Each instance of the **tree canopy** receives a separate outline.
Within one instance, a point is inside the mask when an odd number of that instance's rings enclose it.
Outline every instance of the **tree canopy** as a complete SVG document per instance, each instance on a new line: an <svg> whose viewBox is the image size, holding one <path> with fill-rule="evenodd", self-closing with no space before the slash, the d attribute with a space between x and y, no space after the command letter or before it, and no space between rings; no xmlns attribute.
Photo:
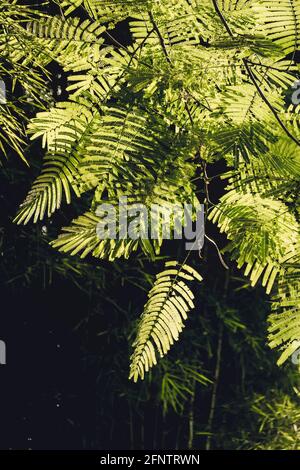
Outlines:
<svg viewBox="0 0 300 470"><path fill-rule="evenodd" d="M185 251L183 241L173 240L166 243L163 237L164 218L159 220L159 237L142 237L99 238L97 228L102 219L97 207L109 202L120 216L119 199L125 196L133 212L141 204L149 210L154 205L163 206L167 215L169 206L191 205L193 222L198 210L205 211L205 246L215 253L214 262L219 264L225 279L222 293L215 292L215 308L223 302L237 267L245 277L245 285L265 290L268 297L268 327L261 321L261 326L271 348L281 352L277 364L281 365L300 348L300 245L299 230L300 144L299 101L294 97L299 75L300 0L164 0L127 0L114 2L103 0L55 0L53 9L24 6L15 0L2 2L0 8L0 77L7 86L7 101L0 105L0 151L12 160L14 153L31 166L33 149L43 153L42 166L15 215L14 222L20 225L43 223L48 237L47 223L69 204L72 216L58 236L49 239L50 245L84 276L86 259L96 258L98 264L108 261L130 277L130 258L155 267L164 260L165 268L154 277L150 271L142 288L149 291L142 314L130 336L132 347L129 376L136 381L147 373L178 339L188 317L195 315L195 299L209 290L211 276L206 265L211 261L203 247L196 251ZM194 384L208 385L210 381L205 372L192 365L181 368L179 360L178 368L165 379L164 391L175 410L181 407L180 398L172 396L171 385L174 378L181 376L183 383L179 396L192 393L183 380L190 375ZM234 310L232 318L228 308L228 319L224 313L220 316L233 329L243 329ZM64 79L65 87L53 88L53 71ZM197 306L197 315L201 316L201 305ZM161 367L168 363L164 357Z"/></svg>

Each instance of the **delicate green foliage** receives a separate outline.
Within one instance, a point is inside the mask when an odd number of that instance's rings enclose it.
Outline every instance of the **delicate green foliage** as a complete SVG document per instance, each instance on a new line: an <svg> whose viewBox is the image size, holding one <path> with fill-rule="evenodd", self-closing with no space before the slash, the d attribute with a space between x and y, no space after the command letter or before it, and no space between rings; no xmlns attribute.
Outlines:
<svg viewBox="0 0 300 470"><path fill-rule="evenodd" d="M242 192L242 193L259 194L265 197L277 197L281 199L287 201L291 200L291 195L293 191L297 191L297 187L300 174L300 147L285 136L268 147L267 152L260 154L259 158L251 160L251 164L240 163L237 169L229 172L223 176L229 179L230 183L229 188L233 188Z"/></svg>
<svg viewBox="0 0 300 470"><path fill-rule="evenodd" d="M188 285L188 281L197 280L201 282L202 278L194 269L187 265L178 266L178 262L167 262L165 266L165 270L156 276L156 280L152 288L149 293L149 299L146 304L140 320L136 339L133 344L134 350L131 360L130 377L137 381L139 377L143 379L146 372L157 363L156 354L156 350L162 358L169 350L174 341L177 341L184 326L183 320L187 320L187 315L190 310L194 308L194 296Z"/></svg>
<svg viewBox="0 0 300 470"><path fill-rule="evenodd" d="M160 397L162 401L164 414L168 409L172 408L176 413L183 413L185 403L189 398L194 396L195 390L195 384L200 384L206 386L210 384L211 380L201 373L200 374L201 367L197 361L190 360L186 364L183 360L172 363L171 360L162 362L163 373L161 385L161 392Z"/></svg>
<svg viewBox="0 0 300 470"><path fill-rule="evenodd" d="M264 23L263 27L263 31L267 37L276 42L282 49L285 55L291 53L295 54L295 52L300 46L300 3L296 0L280 0L278 3L271 0L263 0L262 2L258 2L255 9L258 13L258 17L262 19Z"/></svg>
<svg viewBox="0 0 300 470"><path fill-rule="evenodd" d="M266 287L267 293L270 293L276 278L281 269L282 261L287 251L296 247L298 232L298 226L296 220L287 210L286 206L282 203L269 198L263 198L257 194L242 194L232 190L223 197L220 204L211 212L210 217L213 222L217 222L221 232L225 232L231 242L227 248L237 260L239 269L246 265L245 274L249 276L253 287L262 275L262 285Z"/></svg>
<svg viewBox="0 0 300 470"><path fill-rule="evenodd" d="M95 257L112 261L121 257L128 258L133 251L136 251L140 243L146 254L154 257L154 252L152 246L148 240L116 239L108 239L110 238L101 239L97 234L97 225L101 222L101 218L94 213L88 212L75 219L70 227L65 227L64 232L59 238L52 243L53 246L60 249L60 251L74 255L80 252L82 258L86 257L90 252Z"/></svg>
<svg viewBox="0 0 300 470"><path fill-rule="evenodd" d="M32 21L27 23L27 33L29 33L29 40L32 39L35 48L39 48L41 54L45 56L45 61L50 60L53 58L64 65L69 64L73 57L82 55L87 58L88 56L94 58L95 60L101 56L100 48L104 41L101 35L106 29L97 22L86 20L81 22L79 18L68 18L65 20L58 16L54 16Z"/></svg>
<svg viewBox="0 0 300 470"><path fill-rule="evenodd" d="M34 221L43 219L45 213L49 216L59 208L64 194L67 202L70 203L71 199L71 189L79 196L83 187L87 189L83 181L79 181L79 172L78 167L82 157L81 155L80 148L84 149L92 129L95 125L97 117L93 111L89 107L87 102L80 103L60 103L55 114L57 117L53 118L54 111L39 113L30 127L35 133L34 137L42 135L44 144L49 148L45 158L45 164L41 175L37 178L24 202L21 206L16 221L19 223L27 223L32 217Z"/></svg>
<svg viewBox="0 0 300 470"><path fill-rule="evenodd" d="M161 252L162 238L151 242L141 235L137 239L103 240L97 237L96 228L103 218L96 212L100 203L111 202L116 208L119 197L128 196L130 205L142 203L148 208L153 203L167 205L189 202L195 211L200 202L205 202L211 219L230 240L226 250L250 278L253 287L260 281L273 296L273 313L270 318L270 346L284 347L280 363L291 354L300 340L299 323L299 198L300 146L299 106L288 106L289 94L299 73L294 54L299 48L300 0L239 0L176 0L156 1L126 0L113 2L104 0L56 0L63 12L62 16L36 15L26 9L16 10L15 3L0 8L0 12L12 32L6 39L4 28L0 29L1 57L7 43L7 60L14 65L18 80L34 94L40 89L40 74L54 60L67 76L69 98L40 113L30 121L27 130L32 139L42 138L42 144L47 150L41 174L35 181L16 218L17 223L41 220L61 207L63 201L70 203L74 194L78 197L89 190L89 204L53 244L64 252L113 260L139 249L152 259ZM227 167L223 177L230 179L226 192L218 204L213 204L209 192L214 162L221 160ZM11 112L0 137L16 150L20 148L21 129L14 135L14 109L10 107ZM128 47L115 39L113 27L123 20L127 21L131 34L131 43ZM134 378L155 362L150 348L139 370L136 364ZM31 79L25 77L25 70L33 67L38 70ZM80 20L79 9L85 9L86 19ZM205 197L199 188L199 181L205 185Z"/></svg>
<svg viewBox="0 0 300 470"><path fill-rule="evenodd" d="M20 123L20 119L23 119L23 114L20 109L19 109L11 103L6 103L4 104L0 104L0 151L5 155L7 151L6 146L7 145L17 152L20 157L25 160L22 149L25 143L25 139L24 130Z"/></svg>
<svg viewBox="0 0 300 470"><path fill-rule="evenodd" d="M26 142L25 137L25 129L23 124L26 120L26 115L24 111L25 106L32 103L35 106L40 105L42 100L48 101L47 91L42 77L43 63L37 63L31 53L31 47L26 41L24 23L30 19L40 17L40 15L32 10L27 6L22 6L18 4L16 0L1 2L0 11L0 79L5 88L5 96L0 99L0 150L3 155L6 155L9 148L16 152L25 162L24 147ZM20 96L17 103L15 103L12 94L15 90L19 86L21 90Z"/></svg>
<svg viewBox="0 0 300 470"><path fill-rule="evenodd" d="M255 450L300 450L300 434L299 421L300 417L299 406L299 392L296 388L297 395L290 397L282 393L276 396L273 390L273 394L266 397L262 395L256 396L252 407L253 412L257 415L259 423L259 441L254 447Z"/></svg>
<svg viewBox="0 0 300 470"><path fill-rule="evenodd" d="M79 196L82 192L95 187L93 210L97 210L97 205L104 201L102 193L107 192L111 202L125 194L132 197L131 204L144 203L147 207L151 204L165 204L167 213L169 205L189 202L196 207L198 204L190 178L193 174L193 167L188 161L190 146L184 135L178 135L172 143L170 131L163 121L155 117L149 117L137 109L107 107L103 108L101 113L97 112L88 101L81 99L80 102L59 103L57 107L47 112L39 113L29 126L29 131L33 134L32 138L43 137L43 145L48 147L44 169L33 185L16 218L17 223L27 223L32 217L35 221L43 218L45 214L49 216L60 207L64 193L67 203L71 201L71 189ZM60 237L56 245L75 254L85 246L82 257L91 252L97 257L113 259L120 256L129 255L131 250L136 249L138 244L129 240L118 242L98 239L94 225L94 243L88 244L86 236L93 229L90 223L90 217L84 216L78 219L64 237ZM151 244L144 239L139 242L148 254L155 255ZM154 249L158 254L162 241L160 237L157 243L154 242ZM98 217L92 219L99 222Z"/></svg>
<svg viewBox="0 0 300 470"><path fill-rule="evenodd" d="M64 8L66 8L65 12L67 15L71 13L79 7L84 7L90 15L104 22L118 22L136 14L140 6L140 11L148 7L150 7L154 0L117 0L113 2L110 0L55 0Z"/></svg>
<svg viewBox="0 0 300 470"><path fill-rule="evenodd" d="M300 291L299 287L300 281L300 244L299 239L296 247L287 254L284 259L283 270L282 274L279 279L277 292L273 300L272 308L274 312L269 318L269 339L271 347L278 347L283 350L278 362L279 365L300 348Z"/></svg>

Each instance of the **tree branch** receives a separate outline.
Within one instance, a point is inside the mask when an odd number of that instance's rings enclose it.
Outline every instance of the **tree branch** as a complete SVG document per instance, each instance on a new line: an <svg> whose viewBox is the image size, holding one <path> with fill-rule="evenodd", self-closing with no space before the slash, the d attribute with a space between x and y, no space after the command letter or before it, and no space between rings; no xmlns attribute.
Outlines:
<svg viewBox="0 0 300 470"><path fill-rule="evenodd" d="M171 64L171 61L165 44L164 39L156 23L152 13L151 11L148 12L150 19L150 20L157 35L163 51L167 61L168 61L169 64Z"/></svg>

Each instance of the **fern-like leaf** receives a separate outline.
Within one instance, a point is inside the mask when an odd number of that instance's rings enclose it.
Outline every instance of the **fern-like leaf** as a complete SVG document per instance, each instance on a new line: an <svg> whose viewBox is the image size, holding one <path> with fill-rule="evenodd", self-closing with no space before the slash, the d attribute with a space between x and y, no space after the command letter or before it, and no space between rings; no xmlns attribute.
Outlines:
<svg viewBox="0 0 300 470"><path fill-rule="evenodd" d="M186 281L200 280L201 282L202 278L193 268L185 264L181 266L176 262L171 261L165 264L165 270L156 276L156 280L149 294L149 299L146 304L140 320L136 339L133 344L134 352L131 358L130 377L136 382L140 376L142 380L146 372L157 363L156 350L162 358L168 352L171 346L178 338L180 333L184 327L183 320L187 320L187 315L190 310L194 308L194 296Z"/></svg>
<svg viewBox="0 0 300 470"><path fill-rule="evenodd" d="M282 271L283 260L290 248L296 245L298 234L298 225L293 215L289 213L286 206L281 202L268 198L263 198L259 195L243 194L232 190L222 197L220 204L211 211L209 218L219 226L221 232L225 232L231 242L227 249L237 261L239 269L245 266L245 275L250 277L251 285L255 286L262 276L262 284L266 289L267 293L270 293L277 277Z"/></svg>
<svg viewBox="0 0 300 470"><path fill-rule="evenodd" d="M283 272L278 281L277 291L273 298L272 308L273 312L268 318L269 324L269 347L276 348L282 351L277 363L281 366L296 350L300 349L300 242L284 257Z"/></svg>
<svg viewBox="0 0 300 470"><path fill-rule="evenodd" d="M300 4L298 0L282 0L278 1L270 0L263 0L257 4L255 9L258 14L258 18L263 24L263 33L266 35L282 48L284 54L294 53L300 47Z"/></svg>

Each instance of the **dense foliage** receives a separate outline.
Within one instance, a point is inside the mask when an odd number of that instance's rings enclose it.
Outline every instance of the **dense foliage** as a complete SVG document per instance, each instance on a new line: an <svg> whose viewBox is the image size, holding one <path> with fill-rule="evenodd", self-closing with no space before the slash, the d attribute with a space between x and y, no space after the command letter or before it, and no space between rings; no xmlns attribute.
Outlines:
<svg viewBox="0 0 300 470"><path fill-rule="evenodd" d="M297 448L297 393L292 400L285 393L269 390L270 406L265 408L261 400L267 386L262 378L262 390L255 389L252 382L257 370L250 362L254 359L274 377L281 373L272 366L273 357L264 349L268 306L261 287L271 296L271 313L268 318L269 346L282 350L278 364L283 364L300 346L299 298L300 260L299 219L300 135L298 104L292 104L291 95L298 76L297 53L299 48L300 0L271 1L267 0L220 1L210 0L131 0L114 2L97 0L56 0L51 6L27 7L14 0L0 5L0 78L7 84L8 101L0 106L0 149L11 158L15 152L32 166L39 166L39 156L43 148L43 164L15 218L18 225L34 222L39 229L15 228L14 236L31 241L35 236L40 240L39 259L33 270L28 254L29 272L21 279L28 283L43 267L86 288L97 291L103 302L126 315L127 323L116 327L117 334L128 338L133 345L130 375L135 381L157 363L157 355L164 356L178 337L189 314L189 324L178 347L163 359L138 389L130 388L133 403L140 390L146 401L152 386L162 407L161 420L171 407L177 414L188 413L188 446L193 448L195 436L195 405L211 391L206 413L197 416L199 443L209 449L214 441L215 447ZM130 206L158 204L191 204L195 213L204 204L206 223L206 246L198 252L185 253L183 242L141 238L100 239L95 231L102 217L96 210L101 203L109 202L117 207L121 196L127 196ZM213 434L223 354L238 361L242 380L232 381L245 396L240 413L255 411L261 418L262 439L256 443L257 427L238 433L231 437L222 416L218 416L219 434ZM5 165L6 178L24 184L30 172L17 171L9 161ZM219 409L240 425L242 419L234 414L225 398ZM121 341L119 356L113 359L120 370L127 367L124 358L125 344ZM103 374L108 373L112 360L107 346L107 365L103 366ZM129 290L124 297L117 291L114 299L114 284ZM67 219L69 225L56 237L58 225ZM284 409L290 409L291 424L284 421ZM134 323L144 300L145 306L140 321ZM154 278L153 274L163 262L166 268ZM138 385L126 385L122 383L113 386L120 390ZM4 275L10 277L12 268L4 265ZM236 266L250 281L240 279ZM53 76L60 77L62 84L55 86ZM292 373L288 383L298 386ZM50 241L52 249L46 247L45 240Z"/></svg>

